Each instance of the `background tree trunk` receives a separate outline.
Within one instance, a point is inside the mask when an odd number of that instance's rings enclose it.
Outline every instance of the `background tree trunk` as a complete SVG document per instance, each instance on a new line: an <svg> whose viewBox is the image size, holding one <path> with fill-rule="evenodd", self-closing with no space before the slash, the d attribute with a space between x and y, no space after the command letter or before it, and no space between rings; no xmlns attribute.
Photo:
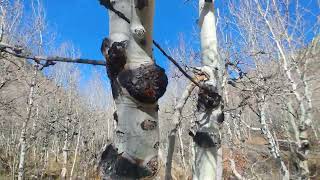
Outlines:
<svg viewBox="0 0 320 180"><path fill-rule="evenodd" d="M25 175L25 162L27 150L27 127L32 115L32 110L34 103L34 94L36 83L37 83L38 67L36 64L34 67L34 73L31 81L29 95L28 100L27 111L26 115L27 114L25 121L23 123L20 138L20 156L18 170L18 180L23 180Z"/></svg>
<svg viewBox="0 0 320 180"><path fill-rule="evenodd" d="M190 132L190 134L195 142L194 146L195 156L193 168L193 180L203 180L220 179L223 177L216 177L217 173L217 164L218 152L221 147L221 142L219 130L220 123L222 123L224 119L224 115L222 111L223 100L222 99L222 79L224 66L219 56L217 49L217 45L216 28L214 12L213 1L199 0L199 20L201 44L202 60L203 66L202 70L209 78L203 85L204 88L199 90L198 99L198 115L196 123L194 127Z"/></svg>
<svg viewBox="0 0 320 180"><path fill-rule="evenodd" d="M280 167L281 174L281 178L284 180L289 180L289 172L287 167L283 160L282 160L279 148L276 142L277 140L272 134L266 122L266 110L267 106L265 96L263 95L261 95L261 99L262 99L260 103L258 103L258 107L260 114L261 133L263 134L268 142L270 154L275 158L277 162Z"/></svg>

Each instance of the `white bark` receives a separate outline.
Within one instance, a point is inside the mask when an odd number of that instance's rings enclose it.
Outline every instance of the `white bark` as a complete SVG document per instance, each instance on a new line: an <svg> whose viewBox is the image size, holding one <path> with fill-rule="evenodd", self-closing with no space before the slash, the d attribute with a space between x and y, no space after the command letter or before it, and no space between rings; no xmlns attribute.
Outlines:
<svg viewBox="0 0 320 180"><path fill-rule="evenodd" d="M309 140L308 130L311 126L311 120L309 116L307 116L307 112L305 107L304 98L297 89L299 83L297 81L294 77L291 71L291 63L292 63L285 53L285 51L279 39L274 31L274 26L273 28L271 24L267 17L268 12L264 13L260 4L257 0L255 0L258 10L259 14L263 17L266 24L271 33L272 37L275 42L280 54L281 59L283 68L291 86L293 94L294 94L297 101L299 105L300 113L299 137L300 141L299 148L298 147L297 152L299 159L300 177L303 178L309 179L309 174L308 159L307 157L309 150L310 143Z"/></svg>
<svg viewBox="0 0 320 180"><path fill-rule="evenodd" d="M294 134L295 139L298 144L300 144L299 131L298 127L295 121L295 119L292 113L294 113L294 109L293 109L291 101L289 99L289 103L288 101L287 105L289 117L289 121Z"/></svg>
<svg viewBox="0 0 320 180"><path fill-rule="evenodd" d="M196 123L194 137L195 145L194 143L195 154L193 168L193 180L205 180L220 179L223 177L217 177L217 165L217 159L219 149L221 148L220 143L219 125L218 120L223 118L223 114L221 105L222 103L222 86L221 88L222 81L223 67L217 51L217 45L216 28L214 12L213 2L203 0L199 0L199 20L201 44L202 62L204 66L202 70L209 76L209 80L205 82L205 86L210 88L216 95L221 97L215 100L217 104L212 107L203 106L206 108L199 110L198 120ZM202 142L197 142L197 136L201 135L201 134L211 139L209 144L201 145ZM207 89L204 93L208 93ZM197 102L201 105L201 101Z"/></svg>
<svg viewBox="0 0 320 180"><path fill-rule="evenodd" d="M18 168L18 180L23 180L25 176L25 162L27 150L27 127L32 115L32 110L34 103L34 92L36 84L37 77L38 71L38 67L37 64L34 68L34 73L31 82L30 86L30 90L28 99L27 114L25 121L23 123L20 138L20 156Z"/></svg>
<svg viewBox="0 0 320 180"><path fill-rule="evenodd" d="M129 30L130 26L131 25L118 16L118 15L111 11L109 11L109 25L110 23L109 30L109 38L111 41L111 43L125 41L125 40L129 40L130 36L131 36ZM124 15L130 19L131 15L131 10L130 6L131 0L112 0L111 3L115 2L114 3L113 7L124 14Z"/></svg>
<svg viewBox="0 0 320 180"><path fill-rule="evenodd" d="M66 179L67 177L68 172L68 168L69 150L69 130L71 122L71 117L72 99L72 85L69 90L69 97L67 111L66 124L66 128L64 129L65 133L64 145L62 150L63 152L63 161L61 173L61 179ZM70 81L72 81L71 78ZM73 83L71 82L70 82L71 84Z"/></svg>
<svg viewBox="0 0 320 180"><path fill-rule="evenodd" d="M81 132L81 125L79 128L77 142L74 154L74 157L72 167L70 173L70 180L74 179L73 178L73 174L75 167L77 159L77 157L79 149L80 140Z"/></svg>
<svg viewBox="0 0 320 180"><path fill-rule="evenodd" d="M152 56L152 34L154 7L154 0L113 0L113 7L130 19L131 23L129 24L117 15L110 11L110 43L108 52L110 57L106 56L107 61L111 61L107 67L113 90L113 94L117 109L117 125L114 143L106 147L104 154L109 154L116 153L120 156L111 168L107 162L113 161L112 158L116 158L115 155L106 159L101 158L100 165L103 169L103 177L108 178L118 178L133 179L151 177L155 176L159 169L158 152L159 137L158 108L157 101L158 97L149 101L148 98L157 94L159 89L154 89L154 87L159 85L157 79L153 79L164 75L164 71L160 72L155 63ZM119 69L119 72L114 72L112 65L116 65L117 61L125 61L124 66ZM122 49L125 49L125 53L112 54L120 45ZM119 59L112 59L113 55L119 55L124 58ZM115 47L116 43L119 46ZM165 84L168 82L161 82Z"/></svg>
<svg viewBox="0 0 320 180"><path fill-rule="evenodd" d="M67 171L68 159L68 150L69 152L68 145L68 136L69 136L67 131L69 130L66 129L64 144L62 151L63 151L63 164L61 172L61 179L66 179L67 173L68 169Z"/></svg>
<svg viewBox="0 0 320 180"><path fill-rule="evenodd" d="M282 178L284 180L289 180L289 173L288 169L283 161L281 157L280 152L275 139L270 130L266 122L266 103L264 102L264 97L262 97L263 99L263 103L262 101L259 105L260 117L260 123L262 127L261 130L262 133L265 137L269 144L269 149L272 156L276 159L279 164L281 168L281 172Z"/></svg>
<svg viewBox="0 0 320 180"><path fill-rule="evenodd" d="M132 98L130 95L126 93L120 98L116 101L118 112L119 120L117 128L117 131L123 132L124 134L117 133L115 139L116 148L117 147L119 152L125 152L128 156L140 159L144 161L148 161L153 157L157 156L158 152L153 146L159 139L159 130L157 125L156 129L153 131L148 131L144 132L140 126L143 121L146 120L154 121L158 123L158 112L153 110L156 109L155 104L150 105L141 103ZM131 35L127 51L127 55L128 57L127 62L128 68L137 68L146 63L153 63L153 61L139 45L136 39ZM139 34L133 34L141 31L143 27L140 22L136 22L141 18L135 16L134 12L138 11L135 7L132 14L131 22L132 21L130 28L134 37ZM131 5L134 6L134 0L131 0ZM142 36L146 36L147 32L145 32ZM142 109L137 109L140 105ZM148 33L150 33L151 29L149 29ZM152 6L148 8L153 8ZM145 37L138 37L143 38Z"/></svg>
<svg viewBox="0 0 320 180"><path fill-rule="evenodd" d="M313 40L310 47L308 47L307 52L307 56L305 60L303 70L305 72L301 73L299 67L296 67L297 71L301 78L303 83L305 99L307 103L306 121L309 122L310 122L310 126L311 126L315 136L317 140L319 139L318 134L319 129L318 131L314 126L313 117L313 108L312 95L312 91L309 84L307 79L308 77L308 71L309 61L313 58L318 56L316 49L319 47L319 38L317 37L313 39Z"/></svg>
<svg viewBox="0 0 320 180"><path fill-rule="evenodd" d="M178 136L180 148L180 154L182 163L183 169L186 169L186 165L184 151L184 146L182 136L182 129L180 126L178 129Z"/></svg>

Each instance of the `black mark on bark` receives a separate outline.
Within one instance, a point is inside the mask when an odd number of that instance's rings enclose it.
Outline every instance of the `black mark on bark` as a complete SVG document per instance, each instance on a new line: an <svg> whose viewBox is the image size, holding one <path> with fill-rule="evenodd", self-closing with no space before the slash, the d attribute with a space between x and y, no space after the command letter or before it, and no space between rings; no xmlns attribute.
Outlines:
<svg viewBox="0 0 320 180"><path fill-rule="evenodd" d="M216 135L206 132L197 131L195 135L194 133L190 131L189 134L193 139L193 140L199 147L204 148L220 147L221 142L220 138Z"/></svg>
<svg viewBox="0 0 320 180"><path fill-rule="evenodd" d="M139 101L145 103L155 103L165 93L168 82L168 79L165 73L164 69L154 64L150 64L148 65L143 65L136 69L128 70L124 70L118 74L119 80L121 85L126 88L130 95Z"/></svg>
<svg viewBox="0 0 320 180"><path fill-rule="evenodd" d="M148 6L148 0L135 0L135 7L139 9L139 10L143 10L142 9Z"/></svg>
<svg viewBox="0 0 320 180"><path fill-rule="evenodd" d="M114 2L111 2L111 0L99 0L100 4L101 5L107 8L108 9L109 9L113 8Z"/></svg>
<svg viewBox="0 0 320 180"><path fill-rule="evenodd" d="M224 113L222 111L222 113L218 115L217 119L218 123L223 123L225 119Z"/></svg>
<svg viewBox="0 0 320 180"><path fill-rule="evenodd" d="M123 70L124 66L126 63L126 59L127 59L126 55L126 51L127 41L124 41L120 42L114 42L108 50L107 57L106 56L108 75L110 79L114 79L119 73L119 72Z"/></svg>
<svg viewBox="0 0 320 180"><path fill-rule="evenodd" d="M141 128L146 131L154 130L157 126L157 122L155 121L148 120L144 120L141 124Z"/></svg>
<svg viewBox="0 0 320 180"><path fill-rule="evenodd" d="M121 156L118 157L115 167L116 169L116 174L121 177L128 177L140 179L140 178L147 177L152 175L152 173L149 169L138 164L138 163Z"/></svg>
<svg viewBox="0 0 320 180"><path fill-rule="evenodd" d="M138 179L155 176L158 170L158 158L156 157L152 158L144 167L143 162L144 161L137 159L133 159L124 157L122 152L120 155L118 151L111 143L104 151L102 154L99 164L99 168L103 176L105 176L101 178L112 179L123 179L124 177L129 178Z"/></svg>
<svg viewBox="0 0 320 180"><path fill-rule="evenodd" d="M141 46L145 46L147 43L146 39L143 39L139 41Z"/></svg>
<svg viewBox="0 0 320 180"><path fill-rule="evenodd" d="M158 172L159 167L159 163L158 156L156 156L150 160L147 164L147 167L148 169L151 173L151 177L154 177Z"/></svg>
<svg viewBox="0 0 320 180"><path fill-rule="evenodd" d="M109 55L108 54L108 49L110 48L111 44L110 40L108 38L104 38L101 45L101 52L107 61Z"/></svg>
<svg viewBox="0 0 320 180"><path fill-rule="evenodd" d="M126 51L127 41L118 42L114 42L111 46L111 41L107 38L105 38L102 43L101 47L101 51L104 56L106 60L106 64L109 80L110 78L110 83L112 87L112 92L114 99L117 99L120 93L120 87L117 81L116 82L116 78L120 71L122 71L126 62Z"/></svg>
<svg viewBox="0 0 320 180"><path fill-rule="evenodd" d="M120 135L124 135L125 133L118 130L115 132Z"/></svg>
<svg viewBox="0 0 320 180"><path fill-rule="evenodd" d="M157 141L154 146L154 149L158 150L160 145L159 141L158 143Z"/></svg>
<svg viewBox="0 0 320 180"><path fill-rule="evenodd" d="M213 109L217 107L221 104L222 99L221 96L217 93L216 92L216 88L214 87L209 85L205 85L204 88L199 90L198 96L198 100L197 107L198 111L205 111L209 109Z"/></svg>
<svg viewBox="0 0 320 180"><path fill-rule="evenodd" d="M107 178L107 176L111 175L113 170L114 170L115 163L117 159L118 153L116 148L111 144L109 145L108 145L102 153L101 157L99 161L99 169L103 177L102 177L103 179Z"/></svg>
<svg viewBox="0 0 320 180"><path fill-rule="evenodd" d="M113 114L113 117L116 122L117 124L118 122L118 115L116 110Z"/></svg>
<svg viewBox="0 0 320 180"><path fill-rule="evenodd" d="M121 90L120 86L116 80L114 79L110 79L111 88L112 92L113 98L116 99L119 97Z"/></svg>

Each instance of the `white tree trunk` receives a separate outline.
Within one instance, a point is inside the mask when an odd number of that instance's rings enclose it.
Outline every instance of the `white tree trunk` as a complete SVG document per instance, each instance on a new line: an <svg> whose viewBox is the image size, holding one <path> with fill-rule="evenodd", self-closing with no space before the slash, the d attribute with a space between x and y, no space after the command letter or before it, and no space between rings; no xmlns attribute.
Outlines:
<svg viewBox="0 0 320 180"><path fill-rule="evenodd" d="M158 107L157 100L164 94L167 84L167 78L163 69L155 64L152 54L152 34L154 7L154 0L114 0L112 4L113 8L121 12L130 19L131 23L129 24L112 12L110 12L110 39L105 39L102 47L102 51L106 58L107 62L108 75L111 82L113 94L117 109L116 117L117 125L115 137L113 143L107 146L101 157L100 166L103 178L110 179L128 179L151 178L155 176L159 169L159 161L158 157L159 145Z"/></svg>
<svg viewBox="0 0 320 180"><path fill-rule="evenodd" d="M63 149L62 148L63 154L63 162L62 167L63 165L61 172L61 179L66 179L67 177L68 172L68 168L69 150L69 130L71 122L71 118L72 100L72 90L70 86L69 95L69 100L67 110L66 124L65 133L65 137Z"/></svg>
<svg viewBox="0 0 320 180"><path fill-rule="evenodd" d="M259 12L262 17L263 17L266 24L279 51L280 57L282 61L282 65L288 80L291 86L292 90L293 93L299 105L300 111L300 118L299 133L300 143L298 148L297 151L296 149L299 162L300 173L300 177L304 179L309 179L309 172L308 161L307 154L308 156L310 146L308 130L311 126L311 119L308 118L304 100L305 96L301 95L297 88L299 83L297 81L294 77L291 71L291 65L292 63L290 59L286 56L285 51L279 39L275 33L274 30L270 22L267 18L266 14L264 14L261 5L258 1L259 0L255 0ZM307 117L308 119L305 118Z"/></svg>
<svg viewBox="0 0 320 180"><path fill-rule="evenodd" d="M266 104L264 96L263 97L262 96L263 100L259 105L260 117L260 123L262 127L261 130L262 133L265 137L268 142L270 152L272 156L276 159L277 163L279 163L281 170L281 175L283 180L289 180L289 173L288 169L285 164L281 157L279 149L276 143L276 141L269 128L266 122Z"/></svg>
<svg viewBox="0 0 320 180"><path fill-rule="evenodd" d="M70 180L74 179L73 178L73 174L77 160L77 157L79 149L80 142L81 132L81 125L79 128L77 141L75 150L74 155L74 157L72 167L70 173Z"/></svg>
<svg viewBox="0 0 320 180"><path fill-rule="evenodd" d="M166 163L165 176L165 180L171 180L172 178L172 173L171 175L173 157L174 153L176 136L178 129L179 127L180 129L181 121L180 121L182 110L195 87L195 84L191 83L193 84L188 85L176 105L173 117L174 128L170 131L170 133L168 137L168 151ZM181 139L180 142L181 143L182 143Z"/></svg>
<svg viewBox="0 0 320 180"><path fill-rule="evenodd" d="M318 134L318 130L314 127L313 110L314 109L312 99L312 91L307 79L308 75L308 71L309 61L313 58L311 57L316 57L320 54L315 54L317 53L315 49L318 47L319 47L319 38L315 38L312 42L311 45L312 46L308 48L307 52L307 56L305 59L303 70L305 72L301 72L298 66L295 64L297 71L297 72L301 78L302 82L303 82L305 99L307 103L306 120L306 122L310 122L310 125L312 129L317 140L319 139Z"/></svg>
<svg viewBox="0 0 320 180"><path fill-rule="evenodd" d="M67 171L68 159L68 150L69 152L68 146L68 142L69 144L68 139L69 138L68 135L69 137L68 133L68 129L66 129L67 132L65 133L65 137L63 149L62 148L63 154L63 161L61 173L61 179L66 179L67 173L68 169Z"/></svg>
<svg viewBox="0 0 320 180"><path fill-rule="evenodd" d="M194 147L195 154L193 168L193 180L207 180L220 179L223 177L217 177L217 167L221 165L217 165L218 152L221 147L221 142L219 130L220 125L224 119L224 115L222 111L222 106L223 102L222 98L222 79L224 66L218 54L217 47L216 27L213 3L212 1L204 0L199 0L199 20L201 44L202 60L203 66L202 70L208 75L209 79L203 85L205 89L200 89L198 100L198 111L199 115L197 119L196 124L190 134L195 142Z"/></svg>
<svg viewBox="0 0 320 180"><path fill-rule="evenodd" d="M32 111L34 100L34 91L36 84L37 77L38 71L38 67L39 66L35 65L34 70L34 72L30 86L30 90L28 99L27 114L25 121L23 123L20 138L20 156L18 170L18 180L23 180L25 175L25 161L27 150L27 141L26 137L27 127L32 115Z"/></svg>

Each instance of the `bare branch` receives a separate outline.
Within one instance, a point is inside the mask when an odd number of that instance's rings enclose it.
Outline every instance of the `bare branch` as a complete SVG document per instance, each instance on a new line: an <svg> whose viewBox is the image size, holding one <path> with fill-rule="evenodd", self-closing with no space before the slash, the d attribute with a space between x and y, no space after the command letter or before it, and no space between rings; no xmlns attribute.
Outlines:
<svg viewBox="0 0 320 180"><path fill-rule="evenodd" d="M87 59L75 58L77 59L63 57L55 56L50 57L42 56L36 56L30 55L27 53L25 53L23 48L17 47L7 44L1 42L0 45L0 51L5 52L17 57L27 59L33 60L37 63L38 63L39 65L40 61L45 61L47 62L43 65L52 65L51 61L52 62L66 62L71 63L88 64L101 66L105 66L106 64L106 62L101 60L97 60Z"/></svg>

